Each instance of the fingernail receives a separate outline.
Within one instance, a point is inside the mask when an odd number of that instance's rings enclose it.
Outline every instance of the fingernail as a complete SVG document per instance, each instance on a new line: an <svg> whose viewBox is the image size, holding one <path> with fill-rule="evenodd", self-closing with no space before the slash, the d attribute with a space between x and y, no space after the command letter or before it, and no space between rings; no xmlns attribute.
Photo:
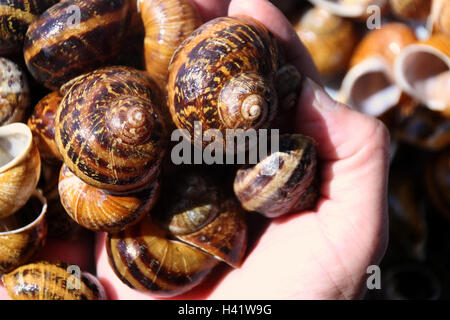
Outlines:
<svg viewBox="0 0 450 320"><path fill-rule="evenodd" d="M324 111L336 111L340 106L340 104L329 96L329 95L321 86L316 83L311 79L306 76L303 85L303 90L306 90L306 94L312 94L314 97L313 104L312 102L314 108Z"/></svg>

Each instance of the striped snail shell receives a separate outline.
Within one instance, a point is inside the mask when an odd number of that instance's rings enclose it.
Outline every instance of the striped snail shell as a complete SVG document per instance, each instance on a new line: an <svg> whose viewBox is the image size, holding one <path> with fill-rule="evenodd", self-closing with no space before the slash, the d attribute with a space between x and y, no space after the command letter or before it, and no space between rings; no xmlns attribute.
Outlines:
<svg viewBox="0 0 450 320"><path fill-rule="evenodd" d="M61 85L77 76L96 69L119 52L123 36L130 19L129 4L127 0L64 0L45 11L35 22L31 24L27 32L24 44L24 55L27 66L30 72L36 80L48 88L54 90L58 89Z"/></svg>
<svg viewBox="0 0 450 320"><path fill-rule="evenodd" d="M156 202L159 195L159 181L155 181L147 188L134 194L129 194L122 196L108 194L104 190L93 187L85 183L74 175L64 164L60 173L59 192L62 204L70 217L82 226L93 231L113 232L117 232L139 221L143 216L149 212Z"/></svg>
<svg viewBox="0 0 450 320"><path fill-rule="evenodd" d="M26 32L30 24L35 21L42 12L59 1L60 0L2 0L0 3L0 55L8 55L20 51L22 47Z"/></svg>
<svg viewBox="0 0 450 320"><path fill-rule="evenodd" d="M237 172L234 183L234 191L245 210L258 212L270 218L274 218L288 213L304 211L310 209L314 206L317 196L316 168L317 160L316 142L312 138L297 134L280 135L279 151L271 154L255 165L243 168Z"/></svg>
<svg viewBox="0 0 450 320"><path fill-rule="evenodd" d="M203 23L196 9L189 0L138 0L139 7L145 30L145 35L144 46L146 70L154 80L158 83L161 88L165 88L167 81L169 63L175 51L184 39Z"/></svg>
<svg viewBox="0 0 450 320"><path fill-rule="evenodd" d="M22 71L15 63L5 58L0 57L0 126L3 125L15 122L19 122L23 120L24 114L30 103L30 93L28 83L24 73Z"/></svg>
<svg viewBox="0 0 450 320"><path fill-rule="evenodd" d="M124 67L107 67L76 78L61 89L65 94L58 108L55 124L56 128L55 141L67 167L86 183L92 186L116 193L126 192L146 186L158 176L160 163L165 151L166 141L166 127L160 111L162 103L161 94L157 86L144 72Z"/></svg>
<svg viewBox="0 0 450 320"><path fill-rule="evenodd" d="M35 107L34 111L27 123L32 132L41 156L41 158L51 162L56 162L64 160L58 150L55 140L55 117L59 104L63 98L59 91L55 91L45 96L42 100L41 99Z"/></svg>
<svg viewBox="0 0 450 320"><path fill-rule="evenodd" d="M274 84L276 73L278 69L279 55L278 45L275 39L262 24L253 19L244 17L226 17L212 20L202 26L186 39L174 54L169 70L169 75L167 88L168 94L168 105L174 122L178 128L187 129L194 138L194 122L199 121L202 125L202 130L217 129L224 135L227 129L256 129L268 127L277 113L278 99Z"/></svg>
<svg viewBox="0 0 450 320"><path fill-rule="evenodd" d="M42 261L22 266L7 274L3 275L2 280L5 287L11 298L15 300L106 300L105 290L97 279L87 272L81 272L78 278L75 269L66 263L61 262L53 263Z"/></svg>
<svg viewBox="0 0 450 320"><path fill-rule="evenodd" d="M168 189L172 193L162 193L168 197L161 199L161 205L151 215L147 216L138 224L126 229L118 234L109 234L106 246L110 264L117 275L125 284L138 290L148 292L151 296L166 297L176 296L183 293L198 285L219 262L223 261L232 266L236 267L241 264L246 248L246 241L247 229L242 210L235 199L225 197L203 176L191 173L177 176L175 185L175 178L170 182Z"/></svg>

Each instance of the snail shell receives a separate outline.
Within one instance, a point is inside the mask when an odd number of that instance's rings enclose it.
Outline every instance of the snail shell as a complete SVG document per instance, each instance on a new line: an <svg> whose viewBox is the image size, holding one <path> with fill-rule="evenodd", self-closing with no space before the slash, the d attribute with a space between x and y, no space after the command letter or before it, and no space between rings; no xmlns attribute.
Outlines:
<svg viewBox="0 0 450 320"><path fill-rule="evenodd" d="M46 236L47 226L45 217L47 209L47 203L41 192L35 191L26 204L17 212L13 215L6 218L0 219L0 274L7 273L29 261L44 244Z"/></svg>
<svg viewBox="0 0 450 320"><path fill-rule="evenodd" d="M307 11L294 26L300 38L307 48L311 55L320 73L324 76L332 76L345 70L349 62L358 39L354 26L352 22L343 18L334 15L327 10L319 7L315 7Z"/></svg>
<svg viewBox="0 0 450 320"><path fill-rule="evenodd" d="M205 24L188 37L174 54L169 70L168 90L168 103L172 118L177 127L187 129L194 138L194 122L201 122L203 130L218 129L225 135L227 129L256 129L268 127L277 113L278 99L274 85L279 59L278 45L273 37L262 24L250 18L240 17L216 18Z"/></svg>
<svg viewBox="0 0 450 320"><path fill-rule="evenodd" d="M426 20L430 13L431 7L431 0L389 0L390 5L392 13L398 17L404 19L409 19Z"/></svg>
<svg viewBox="0 0 450 320"><path fill-rule="evenodd" d="M109 235L106 246L110 264L117 275L127 285L138 290L149 292L152 296L167 297L178 295L187 291L198 285L219 262L223 261L232 266L236 267L241 264L246 248L246 240L247 230L242 210L236 200L227 197L206 177L197 173L189 173L180 175L170 181L167 187L172 193L163 193L166 197L161 199L161 204L151 216L147 216L138 224L126 229L119 234Z"/></svg>
<svg viewBox="0 0 450 320"><path fill-rule="evenodd" d="M106 300L106 295L104 289L100 283L95 277L83 271L78 279L72 272L69 264L61 262L53 263L42 261L22 266L7 274L3 275L2 280L7 291L11 298L15 300Z"/></svg>
<svg viewBox="0 0 450 320"><path fill-rule="evenodd" d="M434 33L443 33L450 37L450 2L446 0L433 0L432 4L431 13L428 19L427 24L429 30Z"/></svg>
<svg viewBox="0 0 450 320"><path fill-rule="evenodd" d="M59 91L56 91L49 94L39 101L27 123L33 134L42 159L52 162L63 161L62 157L58 150L55 140L55 117L59 104L63 98Z"/></svg>
<svg viewBox="0 0 450 320"><path fill-rule="evenodd" d="M4 218L13 214L27 202L29 198L36 188L40 175L40 169L41 165L39 153L37 148L33 142L31 130L25 124L19 123L13 123L0 128L0 218Z"/></svg>
<svg viewBox="0 0 450 320"><path fill-rule="evenodd" d="M0 126L3 125L23 120L25 110L30 105L30 93L27 80L21 69L13 62L5 58L0 57Z"/></svg>
<svg viewBox="0 0 450 320"><path fill-rule="evenodd" d="M85 183L74 175L64 164L60 173L59 192L62 204L70 217L82 226L93 231L117 232L139 221L143 216L149 212L156 202L159 195L159 181L153 182L151 186L135 194L131 194L124 196L119 196L111 195L100 189L91 186Z"/></svg>
<svg viewBox="0 0 450 320"><path fill-rule="evenodd" d="M48 88L56 91L61 85L79 75L93 70L104 64L106 60L112 57L119 52L123 36L130 20L129 5L128 0L64 0L45 11L28 29L24 44L24 55L27 66L30 72L36 80ZM81 18L78 24L77 17Z"/></svg>
<svg viewBox="0 0 450 320"><path fill-rule="evenodd" d="M316 171L317 159L316 142L311 138L297 134L280 136L279 147L279 152L274 152L262 160L258 164L241 169L237 172L234 183L234 191L242 206L249 211L256 211L270 218L274 218L292 212L298 212L310 209L314 206L318 193L316 181Z"/></svg>
<svg viewBox="0 0 450 320"><path fill-rule="evenodd" d="M394 61L404 47L417 41L413 30L405 24L399 23L389 23L383 25L380 29L369 32L357 46L350 62L350 69L345 76L342 83L339 100L366 114L377 117L381 115L399 103L402 95L402 91L397 84L394 78Z"/></svg>
<svg viewBox="0 0 450 320"><path fill-rule="evenodd" d="M159 166L165 151L167 134L164 120L161 114L162 99L158 87L144 72L124 67L107 67L79 77L64 86L62 90L65 95L59 106L55 123L56 128L55 141L67 167L86 183L92 186L114 192L125 192L145 186L156 178L159 173Z"/></svg>
<svg viewBox="0 0 450 320"><path fill-rule="evenodd" d="M370 16L370 11L368 10L370 6L375 6L380 9L380 13L383 15L387 13L389 6L388 0L308 0L316 6L325 8L334 14L338 16L349 18L355 18L359 20L364 20Z"/></svg>
<svg viewBox="0 0 450 320"><path fill-rule="evenodd" d="M165 88L167 81L169 63L175 51L184 39L188 37L191 33L201 25L202 21L195 7L191 4L190 0L140 0L138 2L145 29L145 36L144 45L146 69L149 74L158 84L161 88Z"/></svg>
<svg viewBox="0 0 450 320"><path fill-rule="evenodd" d="M41 13L60 0L2 0L0 3L0 55L8 55L20 51L22 47L26 32L30 24L36 20Z"/></svg>

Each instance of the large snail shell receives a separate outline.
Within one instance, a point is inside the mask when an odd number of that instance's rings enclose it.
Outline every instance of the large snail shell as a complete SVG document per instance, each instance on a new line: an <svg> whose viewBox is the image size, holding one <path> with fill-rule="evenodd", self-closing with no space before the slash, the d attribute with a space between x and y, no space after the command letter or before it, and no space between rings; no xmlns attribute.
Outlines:
<svg viewBox="0 0 450 320"><path fill-rule="evenodd" d="M226 129L257 129L267 127L276 115L278 100L274 86L274 82L278 66L279 53L276 41L262 24L250 18L240 17L216 18L205 24L188 37L174 54L169 71L168 89L168 103L173 120L177 127L187 129L194 138L194 122L201 122L203 130L218 129L225 135Z"/></svg>
<svg viewBox="0 0 450 320"><path fill-rule="evenodd" d="M58 89L61 85L79 75L93 70L104 64L106 60L118 53L124 33L130 19L129 4L128 0L117 0L113 1L105 0L64 0L45 11L28 29L24 45L24 55L27 66L33 77L48 88L54 90ZM80 14L79 24L77 20L78 15L78 9Z"/></svg>
<svg viewBox="0 0 450 320"><path fill-rule="evenodd" d="M426 105L431 109L445 114L450 116L450 37L443 34L437 34L425 41L412 44L404 48L395 61L395 78L401 88L410 95Z"/></svg>
<svg viewBox="0 0 450 320"><path fill-rule="evenodd" d="M159 173L159 165L164 154L166 142L166 128L161 113L162 98L158 87L144 72L124 67L107 67L79 77L63 88L65 95L59 106L56 118L55 141L67 167L88 185L114 192L124 192L143 187L156 178Z"/></svg>
<svg viewBox="0 0 450 320"><path fill-rule="evenodd" d="M350 69L345 76L342 83L339 99L343 102L348 104L354 108L372 116L379 116L394 106L398 104L402 94L402 91L395 82L394 77L393 67L395 59L404 47L417 41L413 30L404 24L398 23L389 23L383 25L380 29L369 32L358 45L350 62Z"/></svg>
<svg viewBox="0 0 450 320"><path fill-rule="evenodd" d="M59 104L63 98L59 91L55 91L46 96L36 105L33 113L27 123L33 133L34 137L42 159L52 162L61 161L63 160L61 155L58 150L55 140L55 117Z"/></svg>
<svg viewBox="0 0 450 320"><path fill-rule="evenodd" d="M325 8L334 14L338 16L349 18L356 18L360 20L363 20L370 16L372 12L368 10L370 6L375 6L380 9L380 13L384 14L388 11L389 5L388 0L308 0L316 6Z"/></svg>
<svg viewBox="0 0 450 320"><path fill-rule="evenodd" d="M29 25L36 20L41 13L60 0L2 0L0 3L0 55L8 55L20 51Z"/></svg>
<svg viewBox="0 0 450 320"><path fill-rule="evenodd" d="M436 33L443 33L450 37L450 2L447 0L433 0L432 4L431 13L429 17L427 22L428 28L431 32Z"/></svg>
<svg viewBox="0 0 450 320"><path fill-rule="evenodd" d="M3 125L15 122L19 122L23 120L25 110L30 105L30 94L27 80L24 74L16 64L7 59L0 57L0 126Z"/></svg>
<svg viewBox="0 0 450 320"><path fill-rule="evenodd" d="M279 151L271 154L256 165L241 169L237 172L234 184L234 190L243 207L249 211L256 211L268 217L273 218L292 212L298 212L313 208L317 197L316 172L317 159L316 142L311 138L296 134L280 136Z"/></svg>
<svg viewBox="0 0 450 320"><path fill-rule="evenodd" d="M30 198L28 202L18 211L13 215L6 218L0 219L0 274L7 273L29 261L44 244L46 236L47 226L45 217L47 209L47 204L46 200L38 190Z"/></svg>
<svg viewBox="0 0 450 320"><path fill-rule="evenodd" d="M42 261L22 266L7 274L3 275L2 280L7 291L11 298L15 300L102 300L106 299L105 290L97 279L89 273L83 272L77 278L75 266L64 263L53 263Z"/></svg>
<svg viewBox="0 0 450 320"><path fill-rule="evenodd" d="M295 25L295 28L300 38L307 48L311 55L320 73L325 76L332 76L340 72L345 70L349 62L358 39L356 31L352 22L331 14L328 10L317 7L307 11Z"/></svg>
<svg viewBox="0 0 450 320"><path fill-rule="evenodd" d="M169 63L175 51L184 39L188 37L191 33L201 25L202 21L195 7L191 4L190 0L139 0L139 6L145 29L145 40L144 44L146 69L152 78L159 84L161 88L165 88L167 81Z"/></svg>
<svg viewBox="0 0 450 320"><path fill-rule="evenodd" d="M62 166L59 184L59 192L62 204L71 218L84 227L93 231L117 232L139 221L143 216L149 212L156 202L159 195L159 181L153 182L151 186L135 194L131 194L124 196L119 196L111 195L100 189L91 186L85 183L74 175L65 165Z"/></svg>
<svg viewBox="0 0 450 320"><path fill-rule="evenodd" d="M425 174L426 190L429 198L437 210L448 219L450 219L450 151L446 150L430 158L426 166Z"/></svg>
<svg viewBox="0 0 450 320"><path fill-rule="evenodd" d="M40 166L41 166L39 153L37 148L33 142L32 134L29 128L25 124L19 123L13 123L0 128L0 219L13 214L27 202L29 198L36 188L40 175Z"/></svg>
<svg viewBox="0 0 450 320"><path fill-rule="evenodd" d="M425 20L429 16L431 8L431 4L432 0L389 0L392 13L400 18L406 19L410 19Z"/></svg>

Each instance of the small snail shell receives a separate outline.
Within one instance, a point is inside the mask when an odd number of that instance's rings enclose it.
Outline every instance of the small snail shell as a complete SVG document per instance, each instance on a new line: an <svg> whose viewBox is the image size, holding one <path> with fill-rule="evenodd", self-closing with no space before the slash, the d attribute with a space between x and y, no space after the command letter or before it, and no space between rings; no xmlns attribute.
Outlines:
<svg viewBox="0 0 450 320"><path fill-rule="evenodd" d="M428 19L427 24L429 30L434 33L443 33L450 37L450 2L446 0L433 0L432 5L431 13Z"/></svg>
<svg viewBox="0 0 450 320"><path fill-rule="evenodd" d="M234 183L234 191L245 210L256 211L270 218L274 218L292 212L298 212L310 209L314 206L318 193L315 179L316 175L317 154L315 141L311 138L296 134L280 136L279 146L280 151L273 153L253 166L241 169L237 172Z"/></svg>
<svg viewBox="0 0 450 320"><path fill-rule="evenodd" d="M157 86L144 72L124 67L107 67L79 77L64 86L62 90L65 95L59 106L55 123L56 128L55 137L58 148L68 168L87 184L113 192L125 192L145 186L159 175L159 166L165 151L167 131L161 112L162 100L160 91Z"/></svg>
<svg viewBox="0 0 450 320"><path fill-rule="evenodd" d="M383 15L388 12L389 5L388 0L308 0L316 6L325 8L334 14L338 16L349 18L356 18L359 20L363 20L370 16L371 13L368 7L375 6L380 9L380 13Z"/></svg>
<svg viewBox="0 0 450 320"><path fill-rule="evenodd" d="M0 219L0 274L9 272L23 264L28 262L43 245L46 237L47 226L45 217L47 209L47 203L40 191L35 191L26 204L18 211L13 215L6 218Z"/></svg>
<svg viewBox="0 0 450 320"><path fill-rule="evenodd" d="M431 7L431 0L389 0L390 5L392 13L396 16L403 19L410 19L425 20L430 13Z"/></svg>
<svg viewBox="0 0 450 320"><path fill-rule="evenodd" d="M350 62L350 69L345 76L342 83L339 100L366 114L377 117L398 104L402 95L402 91L395 82L394 77L393 67L395 59L404 47L417 41L413 30L405 24L397 23L389 23L383 25L380 29L369 32L358 45Z"/></svg>
<svg viewBox="0 0 450 320"><path fill-rule="evenodd" d="M174 54L169 71L168 90L168 105L174 122L178 128L187 129L194 138L194 122L201 122L203 130L219 129L225 137L226 129L256 129L268 127L275 116L277 111L278 99L274 86L274 82L278 66L279 56L277 43L264 26L257 21L250 18L240 17L228 17L215 19L203 25L184 41Z"/></svg>
<svg viewBox="0 0 450 320"><path fill-rule="evenodd" d="M0 128L0 219L13 214L27 202L29 198L36 188L40 175L40 166L41 166L39 153L37 148L33 142L31 130L25 124L19 123L13 123Z"/></svg>
<svg viewBox="0 0 450 320"><path fill-rule="evenodd" d="M69 264L60 262L56 263L42 261L22 266L7 274L3 275L2 280L7 291L11 298L15 300L106 300L105 290L97 279L89 273L83 272L78 277Z"/></svg>
<svg viewBox="0 0 450 320"><path fill-rule="evenodd" d="M139 0L139 6L145 29L144 49L145 53L146 70L161 88L165 88L167 81L169 63L175 51L184 39L203 23L195 7L191 4L190 0Z"/></svg>
<svg viewBox="0 0 450 320"><path fill-rule="evenodd" d="M33 133L34 137L42 159L52 162L63 161L62 157L58 150L55 140L55 117L59 104L63 98L59 91L55 91L44 97L36 106L33 113L28 121L28 125Z"/></svg>
<svg viewBox="0 0 450 320"><path fill-rule="evenodd" d="M0 57L0 126L3 125L23 120L25 110L30 105L30 93L27 80L21 69L13 62L5 58Z"/></svg>
<svg viewBox="0 0 450 320"><path fill-rule="evenodd" d="M396 80L401 88L410 95L426 105L431 109L445 114L450 115L450 84L450 37L443 34L435 34L428 40L409 45L403 49L395 61L394 71Z"/></svg>
<svg viewBox="0 0 450 320"><path fill-rule="evenodd" d="M74 175L64 164L60 173L59 192L62 204L70 217L82 226L93 231L117 232L139 221L143 216L149 212L156 202L159 195L159 181L153 182L151 186L135 194L131 194L124 196L119 196L111 195L100 189L91 186L85 183Z"/></svg>
<svg viewBox="0 0 450 320"><path fill-rule="evenodd" d="M300 38L307 48L311 55L320 73L324 76L333 76L340 72L345 70L349 62L358 39L356 31L352 22L341 17L334 15L327 10L322 8L317 7L308 10L294 26Z"/></svg>
<svg viewBox="0 0 450 320"><path fill-rule="evenodd" d="M429 159L426 166L425 174L426 190L429 198L434 206L442 215L448 219L450 219L450 151L446 150L439 153Z"/></svg>
<svg viewBox="0 0 450 320"><path fill-rule="evenodd" d="M1 1L0 6L0 55L8 55L17 52L21 50L28 26L37 19L40 14L59 0L9 0L7 1Z"/></svg>
<svg viewBox="0 0 450 320"><path fill-rule="evenodd" d="M30 72L36 80L48 88L56 91L61 85L79 75L93 70L104 64L106 60L118 53L121 45L121 41L129 22L129 4L127 0L74 0L72 1L63 1L46 10L35 22L31 24L27 32L24 44L24 55L27 66ZM79 9L80 19L79 24L77 18Z"/></svg>

